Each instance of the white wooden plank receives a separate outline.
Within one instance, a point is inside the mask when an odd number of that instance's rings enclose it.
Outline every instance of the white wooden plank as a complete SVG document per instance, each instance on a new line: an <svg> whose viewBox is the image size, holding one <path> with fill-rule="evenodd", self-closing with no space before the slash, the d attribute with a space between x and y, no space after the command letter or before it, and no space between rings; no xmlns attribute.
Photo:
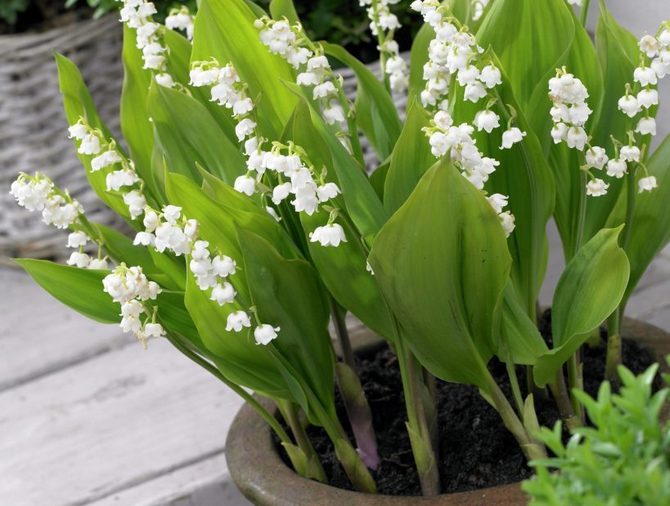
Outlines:
<svg viewBox="0 0 670 506"><path fill-rule="evenodd" d="M251 505L237 490L228 472L224 454L220 454L211 458L160 477L132 488L111 495L99 501L92 502L89 506L117 506L124 505L147 506L247 506Z"/></svg>
<svg viewBox="0 0 670 506"><path fill-rule="evenodd" d="M17 385L36 377L58 370L104 352L130 343L132 338L125 336L115 325L102 325L91 321L63 305L46 293L24 271L0 266L0 289L2 305L2 317L0 317L0 391L13 385Z"/></svg>
<svg viewBox="0 0 670 506"><path fill-rule="evenodd" d="M182 356L166 341L155 341L146 352L139 346L130 346L105 354L64 370L0 393L0 503L14 506L79 505L101 499L217 455L223 450L227 430L241 401L214 378Z"/></svg>

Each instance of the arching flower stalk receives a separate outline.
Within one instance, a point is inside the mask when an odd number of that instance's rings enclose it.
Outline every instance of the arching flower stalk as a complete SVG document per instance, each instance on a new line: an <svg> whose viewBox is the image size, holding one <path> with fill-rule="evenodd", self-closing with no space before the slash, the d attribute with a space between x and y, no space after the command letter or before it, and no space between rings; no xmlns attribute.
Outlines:
<svg viewBox="0 0 670 506"><path fill-rule="evenodd" d="M312 97L319 105L324 119L328 124L336 127L341 140L348 139L347 146L359 162L364 165L363 154L354 117L354 109L344 92L342 78L334 73L321 45L313 43L307 36L299 23L292 25L285 19L275 21L266 16L256 20L255 25L260 32L260 39L270 52L284 58L298 73L296 81L298 85L311 89Z"/></svg>
<svg viewBox="0 0 670 506"><path fill-rule="evenodd" d="M141 219L145 229L137 233L134 239L134 244L152 248L161 253L168 251L177 256L189 256L189 267L195 278L200 289L210 294L210 299L220 305L231 304L235 301L236 292L228 277L234 274L236 270L235 262L220 251L211 259L208 247L209 243L198 237L198 221L183 216L181 208L173 205L166 205L160 211L150 206L143 190L145 184L135 171L134 163L119 150L113 140L107 140L99 130L92 128L81 118L70 130L71 137L79 142L78 149L80 153L96 157L91 160L92 171L107 170L106 183L107 191L122 197L127 206L132 219ZM228 327L238 332L251 326L238 324L249 320L244 311L236 311L228 315Z"/></svg>
<svg viewBox="0 0 670 506"><path fill-rule="evenodd" d="M194 32L194 18L187 6L184 5L178 8L172 8L165 20L165 26L172 30L179 31L183 31L190 42L193 38Z"/></svg>
<svg viewBox="0 0 670 506"><path fill-rule="evenodd" d="M170 50L164 45L162 34L163 27L153 20L153 16L157 11L153 3L145 0L116 0L124 4L120 11L121 21L136 32L136 47L141 50L145 69L151 70L156 81L159 85L170 88L175 86L174 80L167 70L167 54Z"/></svg>
<svg viewBox="0 0 670 506"><path fill-rule="evenodd" d="M468 32L466 27L457 27L457 22L441 4L438 0L416 0L410 7L422 15L425 21L434 29L436 36L430 43L428 60L424 67L425 89L420 93L423 106L433 113L431 125L424 130L429 138L432 154L438 158L447 156L469 181L482 192L486 182L499 165L498 160L486 156L479 150L473 137L475 129L489 133L500 127L500 116L490 109L499 102L494 90L501 82L501 72L493 63L482 57L483 50L478 45L473 35ZM464 88L464 98L474 103L485 101L485 106L476 114L472 125L465 123L454 125L448 100L451 84L454 80ZM509 201L506 196L497 194L487 198L499 217L507 237L514 231L514 216L508 211L502 211ZM511 114L500 149L508 149L522 140L526 133L513 125L515 115Z"/></svg>
<svg viewBox="0 0 670 506"><path fill-rule="evenodd" d="M244 143L244 149L247 159L247 173L238 177L234 183L234 189L250 197L260 192L276 206L280 205L283 201L292 197L290 203L296 213L304 212L309 215L314 214L321 205L327 205L331 211L331 219L326 226L318 228L310 234L310 241L319 243L323 246L336 246L346 241L342 227L333 223L337 208L332 201L342 192L334 182L327 182L325 169L318 171L310 161L304 149L291 142L284 144L276 141L271 143L257 134L257 123L255 119L255 106L248 94L246 84L242 82L231 63L222 67L214 60L206 62L195 62L191 71L191 85L211 87L212 100L222 106L232 110L233 116L237 122L236 131L239 141ZM278 217L273 207L268 206L268 210L274 217ZM272 177L265 177L271 173Z"/></svg>
<svg viewBox="0 0 670 506"><path fill-rule="evenodd" d="M367 12L370 23L371 33L377 38L380 55L380 64L384 77L385 84L389 90L398 93L406 91L409 84L408 67L404 59L400 56L398 43L394 39L394 34L401 26L397 16L390 11L390 5L396 5L400 0L359 0L360 7L367 7Z"/></svg>
<svg viewBox="0 0 670 506"><path fill-rule="evenodd" d="M57 187L49 177L38 172L33 175L21 173L11 186L10 192L20 206L31 212L41 212L44 223L59 229L68 229L72 232L68 235L67 247L74 249L67 261L67 265L83 268L98 270L105 270L109 268L108 259L102 252L102 243L98 240L91 239L91 235L97 235L85 216L83 208L80 203L71 197L68 192ZM86 252L87 246L92 242L97 243L98 253L96 257L92 257Z"/></svg>

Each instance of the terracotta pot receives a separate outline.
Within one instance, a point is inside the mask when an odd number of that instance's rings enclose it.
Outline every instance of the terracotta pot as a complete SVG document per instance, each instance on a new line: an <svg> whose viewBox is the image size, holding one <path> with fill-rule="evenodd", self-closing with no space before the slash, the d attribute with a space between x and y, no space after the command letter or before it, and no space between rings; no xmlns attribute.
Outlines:
<svg viewBox="0 0 670 506"><path fill-rule="evenodd" d="M283 462L272 441L269 428L250 406L244 405L238 413L228 434L226 445L226 457L232 478L244 496L257 506L469 506L516 506L526 504L527 500L518 483L459 493L448 494L430 498L371 495L339 489L300 477ZM659 359L670 354L670 335L657 327L627 318L624 324L623 336L641 341L654 350Z"/></svg>

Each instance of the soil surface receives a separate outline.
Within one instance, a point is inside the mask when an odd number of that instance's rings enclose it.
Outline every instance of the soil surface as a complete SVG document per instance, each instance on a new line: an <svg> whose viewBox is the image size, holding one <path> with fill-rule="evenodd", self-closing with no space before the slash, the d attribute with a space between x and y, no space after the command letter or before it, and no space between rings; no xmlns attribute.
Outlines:
<svg viewBox="0 0 670 506"><path fill-rule="evenodd" d="M516 482L528 478L531 472L516 441L503 425L498 413L483 399L474 387L447 383L437 380L437 387L439 431L440 435L439 464L443 493L459 492ZM380 467L373 475L377 482L379 493L391 495L420 495L420 484L416 473L408 435L405 426L405 410L400 376L396 356L384 345L365 356L358 356L358 371L372 411L382 462ZM319 455L330 484L338 488L353 489L335 456L333 446L324 431L317 427L309 427L308 433ZM601 344L595 347L584 346L585 390L594 397L604 376L605 362L605 333L601 330ZM623 340L623 363L636 374L641 373L655 361L654 353L634 341ZM551 426L560 418L552 400L535 400L540 424ZM511 400L510 389L504 365L493 358L489 366L498 383ZM540 328L545 340L550 341L551 314L548 310L543 316ZM341 421L346 419L346 413L338 397L337 406ZM520 384L525 386L525 369L520 367L518 372ZM287 458L280 449L286 463Z"/></svg>

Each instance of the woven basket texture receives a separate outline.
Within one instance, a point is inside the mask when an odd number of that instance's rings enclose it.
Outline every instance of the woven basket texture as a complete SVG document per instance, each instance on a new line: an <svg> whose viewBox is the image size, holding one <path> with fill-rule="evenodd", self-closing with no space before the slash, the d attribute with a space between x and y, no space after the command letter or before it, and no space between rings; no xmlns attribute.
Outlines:
<svg viewBox="0 0 670 506"><path fill-rule="evenodd" d="M88 185L84 169L77 158L73 143L67 136L67 123L63 109L53 52L59 52L72 59L80 68L103 120L116 135L119 131L119 101L123 79L123 72L121 60L122 32L117 15L113 14L97 20L88 20L50 30L44 33L0 36L0 257L61 257L65 255L66 232L42 224L39 213L30 213L18 207L8 192L11 183L19 172L42 172L50 177L61 187L69 189L71 193L84 207L90 219L109 225L118 223L119 219L100 201Z"/></svg>
<svg viewBox="0 0 670 506"><path fill-rule="evenodd" d="M80 68L102 119L119 139L119 102L123 78L123 70L121 61L122 41L121 27L114 14L98 20L89 21L39 34L0 37L0 263L7 263L8 257L64 258L68 253L65 247L67 232L57 230L42 223L39 213L30 213L17 206L7 191L18 173L40 171L52 178L59 187L67 189L83 206L89 220L123 228L123 222L100 201L88 184L84 170L77 157L73 143L67 136L67 123L63 110L53 52L57 51L71 58ZM356 92L356 77L350 69L342 69L345 93L353 100ZM377 164L376 154L363 138L362 145L369 171ZM404 114L406 95L394 97L398 108ZM379 77L379 63L373 63L368 67Z"/></svg>

